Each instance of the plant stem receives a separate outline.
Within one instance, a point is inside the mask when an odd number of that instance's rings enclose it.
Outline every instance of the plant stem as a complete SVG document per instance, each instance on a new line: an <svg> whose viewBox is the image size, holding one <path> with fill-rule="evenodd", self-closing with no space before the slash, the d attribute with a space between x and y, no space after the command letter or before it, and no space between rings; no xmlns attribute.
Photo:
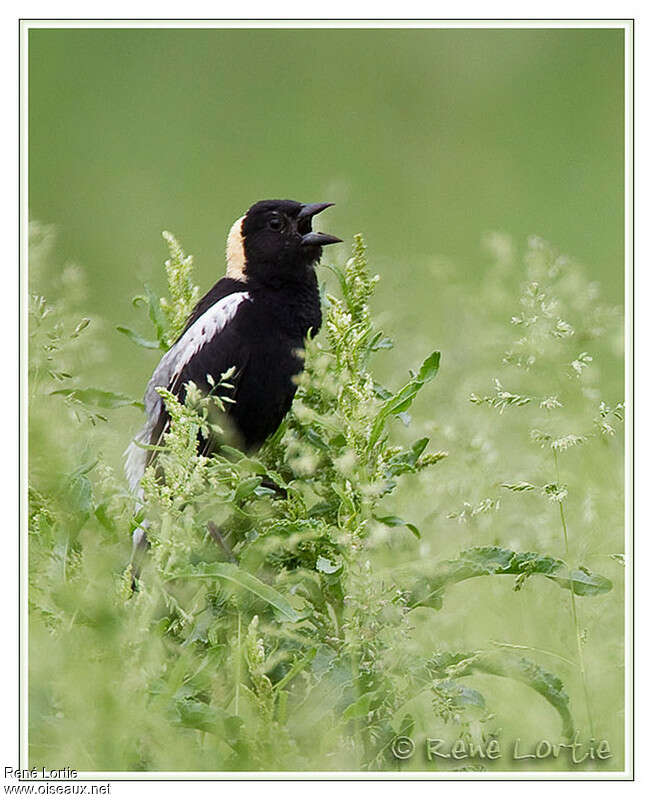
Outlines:
<svg viewBox="0 0 653 800"><path fill-rule="evenodd" d="M511 643L492 640L491 643L498 648L502 648L518 650L527 650L535 653L539 653L556 658L568 664L573 667L578 667L577 663L553 651L525 645L519 645Z"/></svg>
<svg viewBox="0 0 653 800"><path fill-rule="evenodd" d="M314 658L317 651L317 647L311 647L305 655L305 656L296 662L289 670L284 677L279 680L274 686L274 691L278 694L296 675L300 673L309 662Z"/></svg>
<svg viewBox="0 0 653 800"><path fill-rule="evenodd" d="M213 521L207 521L207 528L210 535L214 541L226 554L229 561L236 564L239 563L237 559L216 525Z"/></svg>
<svg viewBox="0 0 653 800"><path fill-rule="evenodd" d="M573 580L570 580L569 587L572 620L576 638L579 668L585 701L589 727L590 731L590 737L594 737L594 727L585 667L580 627L576 605ZM565 559L569 570L571 570L570 561L569 539L563 501L559 499L558 503L562 528L564 537L565 549ZM553 450L557 480L558 485L560 485L560 475L557 451Z"/></svg>

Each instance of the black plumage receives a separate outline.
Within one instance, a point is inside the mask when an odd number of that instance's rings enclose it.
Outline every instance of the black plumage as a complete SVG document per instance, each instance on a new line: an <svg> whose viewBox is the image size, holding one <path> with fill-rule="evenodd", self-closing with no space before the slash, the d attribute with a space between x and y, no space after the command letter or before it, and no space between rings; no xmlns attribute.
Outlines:
<svg viewBox="0 0 653 800"><path fill-rule="evenodd" d="M183 401L187 382L192 381L205 392L211 391L207 375L216 380L231 367L236 368L231 395L235 403L228 405L228 415L239 444L247 450L255 449L276 430L290 407L296 390L295 376L303 369L302 349L309 330L317 333L321 324L319 292L314 268L322 255L322 246L340 241L337 237L311 231L312 218L331 203L304 204L288 200L268 200L258 202L232 226L227 243L227 272L197 304L178 339L160 361L145 392L146 424L127 451L126 470L132 487L136 492L144 471L153 456L151 451L138 445L158 444L168 423L167 413L156 388L163 385ZM205 443L205 450L210 450L214 443Z"/></svg>

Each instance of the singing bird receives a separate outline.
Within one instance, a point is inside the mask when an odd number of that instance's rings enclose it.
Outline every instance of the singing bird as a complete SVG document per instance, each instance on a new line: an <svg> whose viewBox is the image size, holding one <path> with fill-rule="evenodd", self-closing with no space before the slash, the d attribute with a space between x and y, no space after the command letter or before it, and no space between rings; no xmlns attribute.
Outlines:
<svg viewBox="0 0 653 800"><path fill-rule="evenodd" d="M144 399L147 422L127 449L125 469L132 490L139 495L140 480L156 453L146 446L159 443L170 421L156 387L165 387L183 402L187 383L191 381L207 394L211 389L207 376L217 381L221 375L234 366L233 388L227 414L241 446L248 451L255 450L275 431L290 408L296 389L295 377L303 370L302 349L309 330L316 334L321 325L321 310L315 267L321 258L323 246L342 241L337 237L311 230L313 217L334 203L302 203L290 200L264 200L256 203L233 224L227 238L226 255L226 274L197 303L179 337L157 365L147 386ZM140 527L134 535L136 545L141 544L146 535ZM216 443L205 443L209 451Z"/></svg>

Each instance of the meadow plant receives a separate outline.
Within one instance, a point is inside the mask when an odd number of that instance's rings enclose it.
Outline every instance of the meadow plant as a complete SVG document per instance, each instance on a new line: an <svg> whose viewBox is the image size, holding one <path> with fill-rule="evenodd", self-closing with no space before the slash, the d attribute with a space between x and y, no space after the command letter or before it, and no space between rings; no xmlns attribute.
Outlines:
<svg viewBox="0 0 653 800"><path fill-rule="evenodd" d="M511 322L495 340L507 341L488 389L474 391L453 425L433 425L440 449L431 449L428 435L412 438L409 411L419 395L430 397L440 368L440 352L425 352L421 363L390 389L374 378L377 358L391 358L393 343L376 325L369 306L379 277L370 272L364 240L358 235L345 265L329 265L336 288L324 294L324 332L306 342L306 365L291 412L258 453L248 455L226 444L209 457L198 451L198 434L221 437L231 371L211 377L208 397L189 384L184 403L160 389L172 423L143 479L143 504L137 509L121 476L106 462L98 439L49 481L37 456L30 468L30 761L87 770L339 770L452 769L455 765L403 759L394 745L402 735L418 740L442 728L478 749L500 736L501 683L507 682L546 702L558 719L556 735L569 742L579 727L574 717L578 703L548 663L560 656L540 643L461 638L451 648L449 631L465 622L455 602L459 589L510 575L521 597L533 583L557 604L568 601L575 651L564 674L579 675L591 735L594 698L584 655L583 601L610 596L613 581L579 563L580 551L574 546L577 511L567 512L581 491L567 475L567 460L576 450L610 446L624 413L620 399L601 396L594 341L619 319L597 303L596 290L582 281L576 268L537 239L529 244L526 275ZM75 417L80 437L106 419L106 410L139 403L119 393L82 385L66 356L94 327L35 296L30 317L32 420L41 442L50 441L54 464L64 463L43 425L46 417ZM164 350L174 341L199 294L193 279L193 263L171 234L163 234L171 253L166 265L168 297L162 300L149 287L134 303L146 309L155 331L152 340L122 325L118 330L142 348ZM440 506L428 529L396 508L411 481ZM146 518L150 548L135 593L128 567L129 533ZM531 499L541 504L542 528L550 533L556 509L559 538L544 534L534 548L515 520L532 519ZM433 559L426 545L454 525L471 527L471 546L456 547L455 539ZM491 440L504 430L484 416L512 417L504 460ZM492 480L476 469L484 457L492 466ZM490 769L494 764L475 758L466 768ZM510 291L491 301L505 309ZM395 540L408 555L398 563ZM461 509L451 504L468 492Z"/></svg>

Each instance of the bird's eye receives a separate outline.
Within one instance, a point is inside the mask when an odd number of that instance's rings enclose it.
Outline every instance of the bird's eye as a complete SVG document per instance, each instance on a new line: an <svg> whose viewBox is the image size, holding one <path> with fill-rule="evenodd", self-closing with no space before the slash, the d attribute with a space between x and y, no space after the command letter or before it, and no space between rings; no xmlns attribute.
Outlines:
<svg viewBox="0 0 653 800"><path fill-rule="evenodd" d="M271 230L275 231L279 231L283 229L284 223L282 218L276 216L272 217L268 220L268 226Z"/></svg>

